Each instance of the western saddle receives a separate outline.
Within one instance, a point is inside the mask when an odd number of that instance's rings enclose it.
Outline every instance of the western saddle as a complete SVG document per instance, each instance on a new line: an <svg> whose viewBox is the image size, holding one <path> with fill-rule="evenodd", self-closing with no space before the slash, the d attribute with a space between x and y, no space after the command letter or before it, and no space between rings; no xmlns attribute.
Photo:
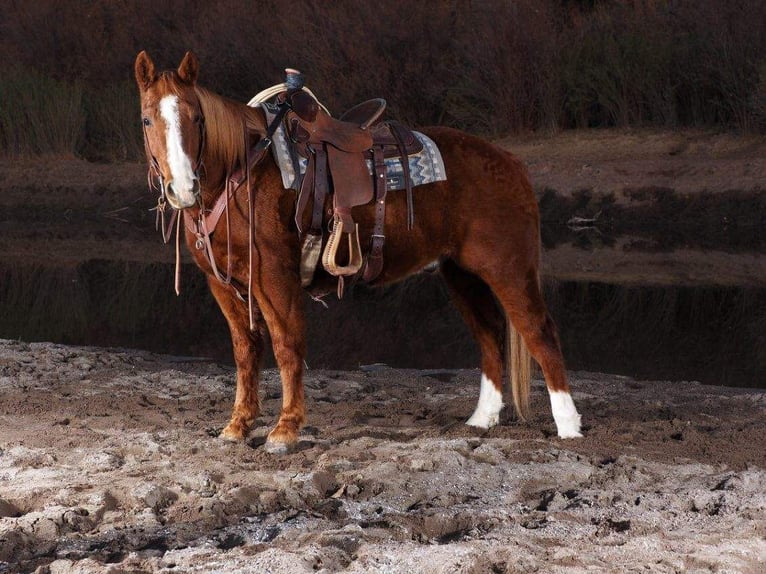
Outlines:
<svg viewBox="0 0 766 574"><path fill-rule="evenodd" d="M409 169L408 156L422 152L423 145L408 128L395 121L379 121L386 106L385 100L379 98L366 101L352 108L338 118L333 118L303 86L303 76L297 70L287 69L287 90L278 95L278 104L287 105L285 120L287 135L295 145L298 153L307 159L307 168L300 187L295 218L302 241L301 279L304 286L310 285L320 256L325 271L338 278L338 296L342 298L345 278L359 277L368 282L374 280L383 269L383 248L385 241L385 202L387 189L386 158L399 158L403 167L408 209L408 230L414 226L414 209ZM374 200L376 205L374 230L367 255L363 257L357 224L352 217L352 208L368 204ZM332 219L323 254L324 206L328 195L332 197ZM304 231L302 221L311 198L313 202L310 228ZM345 236L348 242L347 256L341 248Z"/></svg>

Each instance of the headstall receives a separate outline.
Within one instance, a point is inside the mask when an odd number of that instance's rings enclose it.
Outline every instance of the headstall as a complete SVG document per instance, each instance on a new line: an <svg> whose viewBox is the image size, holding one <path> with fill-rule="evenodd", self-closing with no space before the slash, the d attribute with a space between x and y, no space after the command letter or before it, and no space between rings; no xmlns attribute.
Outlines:
<svg viewBox="0 0 766 574"><path fill-rule="evenodd" d="M183 210L184 223L188 231L196 236L195 248L203 251L213 274L219 282L232 287L237 297L248 303L250 329L255 330L255 308L252 290L252 272L254 261L255 222L254 203L254 191L250 183L250 172L264 157L272 142L273 136L289 109L289 104L282 102L278 104L276 116L268 126L266 136L260 139L252 149L246 145L245 166L226 175L224 187L210 210L205 209L201 192L198 198L198 213L196 220L188 210ZM249 245L248 264L248 293L247 300L232 282L231 249L231 228L229 214L229 200L247 182L249 211L248 216L248 241ZM161 233L164 244L170 241L173 225L177 226L175 247L176 255L174 283L176 294L180 294L181 259L180 238L181 222L176 209L171 206L172 212L166 222L166 213L168 205L164 181L156 158L151 152L144 125L144 138L146 153L150 163L147 176L150 190L159 192L157 207L156 227ZM211 237L221 216L225 213L227 225L227 267L225 276L220 272L216 263L211 241ZM196 178L200 180L200 169L205 169L202 160L205 141L204 117L200 109L200 141L194 173ZM249 132L245 129L245 138ZM159 186L155 185L155 180L159 182Z"/></svg>

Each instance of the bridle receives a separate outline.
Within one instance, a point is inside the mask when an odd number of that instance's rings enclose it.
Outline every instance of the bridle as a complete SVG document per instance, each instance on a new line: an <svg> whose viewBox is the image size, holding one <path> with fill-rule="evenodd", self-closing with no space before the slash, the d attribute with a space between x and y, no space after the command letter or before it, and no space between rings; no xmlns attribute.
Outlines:
<svg viewBox="0 0 766 574"><path fill-rule="evenodd" d="M206 259L216 279L224 285L230 285L239 299L248 303L250 329L255 330L255 309L251 278L254 260L255 219L253 187L250 183L250 172L264 157L272 142L273 135L289 109L289 104L280 102L276 115L267 128L266 136L259 139L254 147L245 146L245 166L234 172L227 172L224 187L210 210L205 209L201 191L198 196L198 214L196 220L187 209L183 209L183 217L187 230L196 236L195 248L204 251ZM229 214L229 200L244 183L247 183L248 194L249 246L248 295L246 300L236 286L232 283L231 230ZM174 283L176 294L180 294L181 259L180 238L181 220L178 216L178 210L171 206L172 212L166 222L167 201L165 185L157 159L151 151L144 124L144 142L149 165L147 177L150 190L154 192L160 191L156 208L156 228L161 231L163 242L167 244L170 240L173 226L176 225L176 240L175 244L176 258ZM225 275L221 274L216 264L212 244L210 239L222 214L226 215L227 231L227 267ZM199 126L200 132L198 152L194 167L195 178L200 181L200 170L205 170L202 160L205 144L205 123L204 116L200 107L199 112ZM246 127L243 131L247 139L249 133ZM155 185L155 180L159 182L159 186Z"/></svg>
<svg viewBox="0 0 766 574"><path fill-rule="evenodd" d="M147 174L148 185L151 192L159 192L156 208L156 228L162 232L163 243L168 243L170 238L170 232L175 219L175 209L171 215L170 222L166 225L165 216L168 204L166 194L166 189L163 176L158 162L150 147L146 126L143 122L143 130L145 150L146 155L149 160L149 166ZM197 181L201 181L200 173L204 168L202 161L206 140L205 117L201 107L197 107L198 117L199 141L196 159L193 168L194 177ZM201 210L204 209L201 192L198 196L198 204Z"/></svg>

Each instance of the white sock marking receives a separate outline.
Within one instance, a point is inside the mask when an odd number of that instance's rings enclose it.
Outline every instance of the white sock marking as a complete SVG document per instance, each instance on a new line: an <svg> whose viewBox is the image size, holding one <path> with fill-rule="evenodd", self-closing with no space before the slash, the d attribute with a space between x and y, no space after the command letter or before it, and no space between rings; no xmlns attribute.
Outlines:
<svg viewBox="0 0 766 574"><path fill-rule="evenodd" d="M502 393L497 390L493 382L482 372L480 394L477 406L473 414L466 423L468 425L487 429L497 425L499 422L499 414L504 405Z"/></svg>
<svg viewBox="0 0 766 574"><path fill-rule="evenodd" d="M183 147L183 140L180 128L180 121L178 109L178 97L174 95L169 95L162 98L159 105L161 115L166 123L166 135L167 157L171 173L173 188L180 201L188 205L194 204L196 198L193 193L194 181L194 174L191 162Z"/></svg>
<svg viewBox="0 0 766 574"><path fill-rule="evenodd" d="M569 392L560 392L554 391L549 392L553 417L557 427L559 437L564 438L572 438L583 437L580 431L581 427L581 417L577 411Z"/></svg>

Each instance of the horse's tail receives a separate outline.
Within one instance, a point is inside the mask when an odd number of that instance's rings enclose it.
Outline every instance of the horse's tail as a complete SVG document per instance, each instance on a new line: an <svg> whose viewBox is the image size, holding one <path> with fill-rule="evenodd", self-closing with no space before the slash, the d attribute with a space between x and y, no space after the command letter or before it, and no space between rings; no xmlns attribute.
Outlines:
<svg viewBox="0 0 766 574"><path fill-rule="evenodd" d="M529 414L529 401L532 365L529 351L524 341L512 324L506 316L507 336L506 350L507 354L507 366L509 373L513 401L516 414L519 419L525 421Z"/></svg>

